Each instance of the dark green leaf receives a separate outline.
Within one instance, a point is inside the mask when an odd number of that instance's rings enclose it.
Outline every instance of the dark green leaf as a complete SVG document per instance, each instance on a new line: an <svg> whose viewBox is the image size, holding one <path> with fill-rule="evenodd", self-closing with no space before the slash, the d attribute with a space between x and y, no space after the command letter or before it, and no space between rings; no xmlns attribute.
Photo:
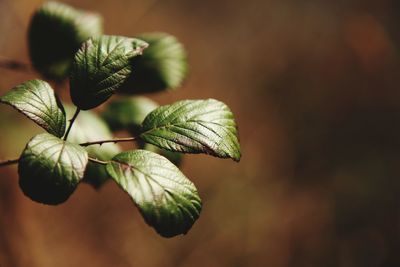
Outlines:
<svg viewBox="0 0 400 267"><path fill-rule="evenodd" d="M147 48L147 43L137 39L118 36L106 36L104 35L99 37L90 39L85 42L76 54L73 63L70 81L71 98L75 105L84 110L93 108L103 103L119 88L124 84L132 73L132 67L131 62L134 57L142 53L143 49Z"/></svg>
<svg viewBox="0 0 400 267"><path fill-rule="evenodd" d="M165 237L171 237L180 234L185 234L192 226L199 216L201 209L201 202L196 189L192 182L185 177L176 166L171 163L165 158L157 154L143 150L136 150L121 153L114 157L111 162L107 165L107 170L111 177L118 183L121 188L127 192L138 207L146 222L151 226L161 235Z"/></svg>
<svg viewBox="0 0 400 267"><path fill-rule="evenodd" d="M158 104L148 98L144 97L132 97L126 98L119 99L110 103L102 114L102 116L113 131L122 130L129 130L130 132L137 133L140 128L143 121L148 114L152 111L158 107Z"/></svg>
<svg viewBox="0 0 400 267"><path fill-rule="evenodd" d="M136 57L133 61L133 65L135 73L127 84L120 90L124 93L131 93L154 92L169 89L175 89L181 85L187 74L188 66L186 52L183 46L174 36L164 33L156 33L143 34L137 37L147 42L149 46L140 57Z"/></svg>
<svg viewBox="0 0 400 267"><path fill-rule="evenodd" d="M81 111L79 115L75 121L68 137L69 142L78 144L93 141L112 139L113 137L108 127L102 119L95 113L91 111ZM109 178L104 165L100 165L89 161L83 181L92 185L96 188L98 188ZM90 157L102 160L110 160L112 157L121 152L120 147L114 143L107 143L100 146L89 146L85 148ZM74 107L66 105L67 114L72 115L74 111Z"/></svg>
<svg viewBox="0 0 400 267"><path fill-rule="evenodd" d="M48 133L44 133L36 136L30 140L20 158L18 167L19 177L19 184L24 194L33 200L45 204L56 205L66 201L73 192L83 177L88 158L87 152L80 146L62 140Z"/></svg>
<svg viewBox="0 0 400 267"><path fill-rule="evenodd" d="M74 54L78 50L82 43L92 36L96 36L102 34L102 18L97 14L78 10L65 4L54 2L47 2L37 9L32 17L29 28L29 50L31 59L34 67L43 75L51 79L64 79L68 74L69 70Z"/></svg>
<svg viewBox="0 0 400 267"><path fill-rule="evenodd" d="M143 122L142 134L140 136L143 140L147 142L168 150L187 153L204 153L223 158L231 158L238 162L241 156L236 123L233 115L230 109L222 102L212 99L206 100L186 100L177 102L171 105L161 106L149 114Z"/></svg>
<svg viewBox="0 0 400 267"><path fill-rule="evenodd" d="M60 137L64 135L66 124L65 111L58 98L49 84L41 80L31 80L19 85L12 89L6 94L0 98L0 102L10 105L45 129L45 130L54 135Z"/></svg>

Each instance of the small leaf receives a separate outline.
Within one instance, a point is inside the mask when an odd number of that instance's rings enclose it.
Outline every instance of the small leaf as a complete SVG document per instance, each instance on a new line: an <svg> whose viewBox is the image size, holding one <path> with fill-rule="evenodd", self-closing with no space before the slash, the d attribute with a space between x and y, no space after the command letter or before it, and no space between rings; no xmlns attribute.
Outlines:
<svg viewBox="0 0 400 267"><path fill-rule="evenodd" d="M166 33L146 33L136 37L147 42L149 46L143 53L143 55L135 58L132 63L135 70L135 75L133 75L128 83L121 90L122 93L131 93L154 92L169 89L175 89L180 86L187 75L188 70L187 57L186 52L182 44L173 36Z"/></svg>
<svg viewBox="0 0 400 267"><path fill-rule="evenodd" d="M201 202L196 189L192 182L185 177L176 166L171 163L165 158L157 154L143 150L136 150L121 153L114 157L111 162L107 165L107 170L111 177L118 183L121 188L127 192L138 207L146 222L156 230L161 235L165 237L171 237L179 234L183 234L187 233L199 216L201 209Z"/></svg>
<svg viewBox="0 0 400 267"><path fill-rule="evenodd" d="M70 80L71 98L75 105L84 110L93 108L103 103L119 88L124 84L132 73L132 67L131 62L134 57L141 54L148 44L138 39L116 36L108 36L104 35L99 37L90 39L85 42L76 54L73 63Z"/></svg>
<svg viewBox="0 0 400 267"><path fill-rule="evenodd" d="M76 119L68 137L68 141L72 143L78 144L92 141L114 139L106 123L95 113L91 111L81 111L79 115ZM83 181L92 185L96 188L99 188L109 177L104 165L100 165L95 163L89 162L87 166ZM119 145L114 143L107 143L100 146L89 146L84 148L88 153L90 157L102 160L109 160L117 154L121 152ZM73 106L66 105L67 114L73 115L74 110Z"/></svg>
<svg viewBox="0 0 400 267"><path fill-rule="evenodd" d="M87 152L80 146L62 140L48 133L43 133L32 138L27 145L20 158L18 167L19 177L19 184L24 194L33 200L45 204L56 205L66 201L76 188L78 184L83 177L88 158Z"/></svg>
<svg viewBox="0 0 400 267"><path fill-rule="evenodd" d="M127 130L133 133L138 133L142 123L146 116L152 111L158 107L158 104L148 98L144 97L132 97L128 98L119 99L108 104L105 110L102 114L102 116L113 131L122 130Z"/></svg>
<svg viewBox="0 0 400 267"><path fill-rule="evenodd" d="M66 124L65 111L58 98L51 87L47 82L40 80L30 80L12 89L6 94L0 98L0 102L10 105L46 130L48 132L56 136L60 137L64 136Z"/></svg>
<svg viewBox="0 0 400 267"><path fill-rule="evenodd" d="M78 10L68 5L56 2L47 2L37 9L33 15L30 24L28 32L29 46L30 57L34 67L47 78L59 80L67 77L74 54L78 50L82 43L92 36L99 36L102 32L102 19L100 15L94 13Z"/></svg>
<svg viewBox="0 0 400 267"><path fill-rule="evenodd" d="M230 109L222 102L212 99L206 100L186 100L177 102L171 105L161 106L149 114L143 122L142 134L140 136L144 141L168 150L187 153L204 153L223 158L231 158L238 162L241 156L236 123L233 115Z"/></svg>

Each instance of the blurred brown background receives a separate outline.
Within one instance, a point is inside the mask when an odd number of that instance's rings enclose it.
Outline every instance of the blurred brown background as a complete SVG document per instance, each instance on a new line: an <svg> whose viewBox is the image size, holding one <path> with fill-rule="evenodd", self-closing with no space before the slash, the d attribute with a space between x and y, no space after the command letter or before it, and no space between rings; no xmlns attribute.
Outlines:
<svg viewBox="0 0 400 267"><path fill-rule="evenodd" d="M345 267L400 266L400 215L399 210L400 190L400 3L395 0L304 0L202 1L172 0L156 1L148 0L66 1L76 7L100 12L104 15L106 33L130 36L149 31L165 31L176 35L189 51L191 72L186 84L180 90L150 96L162 104L186 98L217 98L231 106L239 125L243 157L240 163L198 155L186 155L182 171L197 185L204 204L201 216L188 235L164 240L145 224L130 199L111 182L97 192L86 184L82 184L68 202L55 208L31 202L19 191L15 166L0 169L0 266L62 267L67 266L136 266L140 267L197 266L262 266L281 267L336 266ZM0 0L0 56L27 61L26 29L32 12L43 1L21 0ZM30 137L41 130L10 108L0 106L1 131L0 159L17 157ZM4 92L23 81L37 76L0 69L0 91Z"/></svg>

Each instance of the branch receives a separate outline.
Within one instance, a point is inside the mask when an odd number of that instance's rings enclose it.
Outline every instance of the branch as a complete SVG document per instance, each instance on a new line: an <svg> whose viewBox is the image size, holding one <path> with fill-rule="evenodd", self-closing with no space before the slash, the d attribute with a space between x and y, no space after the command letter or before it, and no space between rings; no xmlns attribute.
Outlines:
<svg viewBox="0 0 400 267"><path fill-rule="evenodd" d="M0 58L0 68L23 72L32 73L33 71L30 65L27 63L14 60L5 58Z"/></svg>
<svg viewBox="0 0 400 267"><path fill-rule="evenodd" d="M89 161L99 164L103 165L107 165L109 163L107 161L97 160L99 159L89 157Z"/></svg>
<svg viewBox="0 0 400 267"><path fill-rule="evenodd" d="M121 138L105 140L95 141L91 142L81 143L80 146L84 146L84 147L92 145L97 145L95 144L101 145L105 143L115 143L126 142L130 142L136 140L136 137L130 137L128 138Z"/></svg>
<svg viewBox="0 0 400 267"><path fill-rule="evenodd" d="M1 161L0 163L0 167L6 166L14 164L17 164L19 161L19 159L11 159L13 160L9 160Z"/></svg>
<svg viewBox="0 0 400 267"><path fill-rule="evenodd" d="M14 159L10 160L0 161L0 167L16 164L19 162L19 159ZM94 158L90 158L89 156L89 161L91 161L99 164L106 165L109 163L106 161L102 161Z"/></svg>
<svg viewBox="0 0 400 267"><path fill-rule="evenodd" d="M65 142L67 139L73 124L75 120L79 114L80 112L80 108L77 108L71 120L70 119L70 123L65 135L63 139Z"/></svg>

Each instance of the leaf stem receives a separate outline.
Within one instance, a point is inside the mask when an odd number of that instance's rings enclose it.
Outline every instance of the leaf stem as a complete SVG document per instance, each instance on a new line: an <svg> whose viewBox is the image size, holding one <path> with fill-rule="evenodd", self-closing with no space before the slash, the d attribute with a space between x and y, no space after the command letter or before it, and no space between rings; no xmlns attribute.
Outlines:
<svg viewBox="0 0 400 267"><path fill-rule="evenodd" d="M0 167L6 166L14 164L17 164L19 161L19 159L11 159L13 160L9 160L1 161L0 163Z"/></svg>
<svg viewBox="0 0 400 267"><path fill-rule="evenodd" d="M0 57L0 68L2 68L17 71L29 73L33 72L32 68L31 67L28 63L22 62L16 60Z"/></svg>
<svg viewBox="0 0 400 267"><path fill-rule="evenodd" d="M136 137L129 137L127 138L121 138L105 140L95 141L91 142L81 143L80 146L84 146L84 147L92 145L97 145L95 144L101 145L105 143L115 143L126 142L130 142L136 140Z"/></svg>
<svg viewBox="0 0 400 267"><path fill-rule="evenodd" d="M69 134L75 120L79 114L81 110L79 109L81 108L77 108L71 120L70 119L70 123L65 135L63 139L65 142L67 139Z"/></svg>
<svg viewBox="0 0 400 267"><path fill-rule="evenodd" d="M107 165L108 163L108 161L97 160L99 159L89 157L89 161L103 165Z"/></svg>

